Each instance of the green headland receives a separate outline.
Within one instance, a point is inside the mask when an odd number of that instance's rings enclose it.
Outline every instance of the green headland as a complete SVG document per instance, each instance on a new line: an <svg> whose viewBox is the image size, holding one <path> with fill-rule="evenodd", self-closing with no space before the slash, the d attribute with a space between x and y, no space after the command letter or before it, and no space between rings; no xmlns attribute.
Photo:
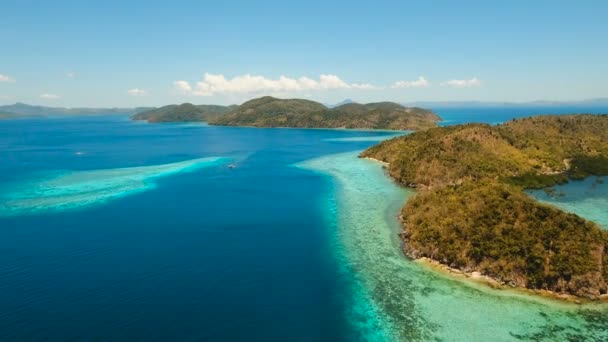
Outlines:
<svg viewBox="0 0 608 342"><path fill-rule="evenodd" d="M428 258L447 266L469 273L477 272L507 285L599 300L608 292L608 233L596 224L578 216L538 202L525 193L526 189L549 188L554 185L593 175L608 175L608 115L582 115L544 116L514 120L498 126L471 124L429 129L383 142L365 151L360 155L388 163L387 169L390 176L403 185L417 189L418 193L410 199L402 210L403 230L401 234L404 252L413 259Z"/></svg>

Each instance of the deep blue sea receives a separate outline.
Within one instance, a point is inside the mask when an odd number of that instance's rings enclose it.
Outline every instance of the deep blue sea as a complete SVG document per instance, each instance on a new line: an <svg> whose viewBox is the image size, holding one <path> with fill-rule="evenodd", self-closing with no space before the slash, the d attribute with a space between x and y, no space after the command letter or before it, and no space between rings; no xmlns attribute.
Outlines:
<svg viewBox="0 0 608 342"><path fill-rule="evenodd" d="M329 184L325 178L289 165L325 154L364 149L374 142L336 142L323 139L389 134L352 131L207 127L193 124L148 124L130 121L125 116L0 121L0 183L11 184L63 171L104 170L170 163L204 157L226 157L237 167L230 169L225 164L161 178L154 189L116 198L101 204L67 210L0 217L0 340L136 339L141 340L286 340L296 336L302 341L339 339L348 336L342 321L345 292L332 260L322 211L318 208Z"/></svg>
<svg viewBox="0 0 608 342"><path fill-rule="evenodd" d="M597 106L580 106L567 105L563 106L507 106L462 108L458 107L452 108L435 108L434 111L444 119L440 124L441 126L460 124L472 122L481 122L491 124L497 124L517 118L522 118L535 115L558 114L608 114L608 108Z"/></svg>
<svg viewBox="0 0 608 342"><path fill-rule="evenodd" d="M0 341L128 340L149 341L348 341L365 339L351 318L357 272L365 272L354 262L353 274L345 272L335 251L335 223L328 222L328 195L339 185L330 177L293 165L331 155L359 151L395 133L362 131L211 127L201 124L150 124L130 121L127 116L104 116L0 121ZM438 109L448 124L475 121L495 123L525 114L511 111Z"/></svg>

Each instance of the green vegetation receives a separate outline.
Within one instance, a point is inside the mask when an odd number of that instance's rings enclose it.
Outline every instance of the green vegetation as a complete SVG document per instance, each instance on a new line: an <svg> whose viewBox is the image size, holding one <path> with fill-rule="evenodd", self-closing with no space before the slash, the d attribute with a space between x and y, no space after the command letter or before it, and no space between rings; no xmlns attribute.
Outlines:
<svg viewBox="0 0 608 342"><path fill-rule="evenodd" d="M477 271L513 286L541 289L595 299L607 292L608 266L608 233L595 224L579 217L539 203L527 196L523 190L530 188L546 188L556 184L567 182L569 178L583 178L589 175L608 175L608 115L566 115L562 116L543 116L515 120L496 126L473 124L431 129L386 141L363 152L361 156L374 158L389 163L388 171L399 183L422 190L403 208L404 238L404 251L412 258L428 257L449 266L469 272Z"/></svg>
<svg viewBox="0 0 608 342"><path fill-rule="evenodd" d="M608 235L592 223L572 214L565 213L555 208L537 203L516 187L494 182L468 182L459 186L440 188L434 191L424 191L413 198L403 209L405 252L413 258L428 257L454 268L470 272L475 270L513 286L542 289L573 294L578 296L594 298L607 291L608 265L601 266L607 255L606 250Z"/></svg>
<svg viewBox="0 0 608 342"><path fill-rule="evenodd" d="M210 123L218 125L243 126L269 127L288 126L288 121L293 120L297 116L305 116L327 109L324 105L313 101L301 99L292 99L282 100L267 96L247 101L225 116Z"/></svg>
<svg viewBox="0 0 608 342"><path fill-rule="evenodd" d="M236 106L203 105L199 105L197 106L189 103L185 103L180 105L170 105L159 108L144 111L134 115L131 119L138 120L145 120L149 122L181 122L208 121L218 117L228 112Z"/></svg>
<svg viewBox="0 0 608 342"><path fill-rule="evenodd" d="M598 175L605 174L608 157L608 115L564 115L562 116L542 116L515 120L496 126L481 124L470 124L430 129L399 138L386 141L365 151L361 156L370 157L390 163L389 173L400 183L423 188L458 184L468 180L478 180L484 178L501 178L505 180L512 179L515 183L527 188L541 181L545 187L564 182L564 175L579 177L593 174Z"/></svg>
<svg viewBox="0 0 608 342"><path fill-rule="evenodd" d="M131 118L135 120L146 120L150 122L172 122L205 121L212 125L266 127L332 128L392 129L397 130L410 130L425 129L437 126L436 122L441 120L437 115L430 111L419 108L407 108L395 103L385 102L365 104L349 103L330 109L320 103L303 99L281 99L268 96L248 101L239 106L193 105L188 103L167 106L138 113Z"/></svg>
<svg viewBox="0 0 608 342"><path fill-rule="evenodd" d="M413 130L437 127L436 122L441 120L437 115L430 111L419 108L407 108L395 103L387 102L365 104L349 103L330 109L320 103L302 99L279 99L266 96L246 102L226 115L222 116L210 121L210 124L236 126L273 127L329 128L355 128L378 129Z"/></svg>

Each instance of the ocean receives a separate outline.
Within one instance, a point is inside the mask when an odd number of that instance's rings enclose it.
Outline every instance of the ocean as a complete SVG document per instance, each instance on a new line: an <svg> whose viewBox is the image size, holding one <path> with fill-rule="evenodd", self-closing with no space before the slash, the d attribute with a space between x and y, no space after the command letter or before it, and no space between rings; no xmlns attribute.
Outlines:
<svg viewBox="0 0 608 342"><path fill-rule="evenodd" d="M506 290L496 290L433 272L403 257L399 249L397 213L411 192L392 184L378 163L356 158L358 151L403 132L212 127L204 124L150 124L130 121L126 115L53 119L0 120L0 340L87 340L274 341L511 340L608 339L606 310L596 305L576 306ZM475 109L438 109L446 124L475 121L495 123L526 114ZM602 200L587 201L577 194L570 209L582 215L591 211L605 221L607 213L594 207ZM595 187L594 197L608 198L606 187Z"/></svg>

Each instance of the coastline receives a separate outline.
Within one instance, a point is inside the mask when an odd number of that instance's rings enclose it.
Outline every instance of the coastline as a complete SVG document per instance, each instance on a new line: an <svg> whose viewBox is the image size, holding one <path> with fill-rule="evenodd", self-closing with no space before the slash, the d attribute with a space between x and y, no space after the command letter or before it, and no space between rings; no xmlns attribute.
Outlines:
<svg viewBox="0 0 608 342"><path fill-rule="evenodd" d="M451 279L465 283L470 283L479 284L495 290L504 290L520 292L526 295L537 296L540 298L558 301L567 304L573 304L579 306L583 306L586 304L603 304L608 303L608 295L602 295L596 300L592 300L564 293L560 293L548 290L531 289L520 287L516 287L510 286L496 279L476 271L470 272L466 272L462 270L450 267L436 260L426 257L416 259L410 258L413 262L417 263L430 270L438 273Z"/></svg>
<svg viewBox="0 0 608 342"><path fill-rule="evenodd" d="M299 129L306 130L316 130L339 131L366 132L395 133L412 133L421 129L393 129L357 128L335 127L278 127L266 127L243 125L222 125L210 124L206 121L161 121L155 122L142 119L136 119L130 118L131 121L152 124L190 124L188 123L200 124L211 127L241 128L266 129L284 129L295 130Z"/></svg>
<svg viewBox="0 0 608 342"><path fill-rule="evenodd" d="M379 163L380 164L384 167L388 167L390 163L386 162L370 157L362 157L362 159L368 160ZM393 180L391 176L391 180Z"/></svg>
<svg viewBox="0 0 608 342"><path fill-rule="evenodd" d="M403 247L406 243L400 235L404 232L402 223L403 219L400 215L398 219L401 227L399 234L399 238L402 244L402 250L404 257L409 259L419 264L432 271L447 275L461 282L472 282L486 286L493 289L518 291L527 294L579 305L589 303L608 303L608 294L602 294L599 298L594 300L565 293L560 293L548 290L540 289L531 289L523 287L510 286L499 280L490 276L484 275L477 271L468 272L457 268L453 268L434 259L426 257L415 258L407 254ZM363 159L372 161L381 164L384 169L388 168L390 164L372 157L360 157ZM387 172L385 173L396 186L408 188L408 190L415 191L416 187L404 186L400 184ZM407 201L402 204L403 207Z"/></svg>
<svg viewBox="0 0 608 342"><path fill-rule="evenodd" d="M599 340L607 340L608 332L604 327L608 324L607 307L597 301L582 304L550 298L508 287L492 287L480 281L450 273L404 256L402 242L398 235L403 228L398 219L401 208L414 191L395 183L382 168L382 162L357 157L360 152L352 152L324 156L302 162L296 166L331 178L334 185L328 195L334 205L325 209L335 225L337 261L357 283L348 314L349 322L371 340L382 341L407 340L488 340L506 341L529 340L542 336L547 340L564 340L573 336L580 339L596 335Z"/></svg>

